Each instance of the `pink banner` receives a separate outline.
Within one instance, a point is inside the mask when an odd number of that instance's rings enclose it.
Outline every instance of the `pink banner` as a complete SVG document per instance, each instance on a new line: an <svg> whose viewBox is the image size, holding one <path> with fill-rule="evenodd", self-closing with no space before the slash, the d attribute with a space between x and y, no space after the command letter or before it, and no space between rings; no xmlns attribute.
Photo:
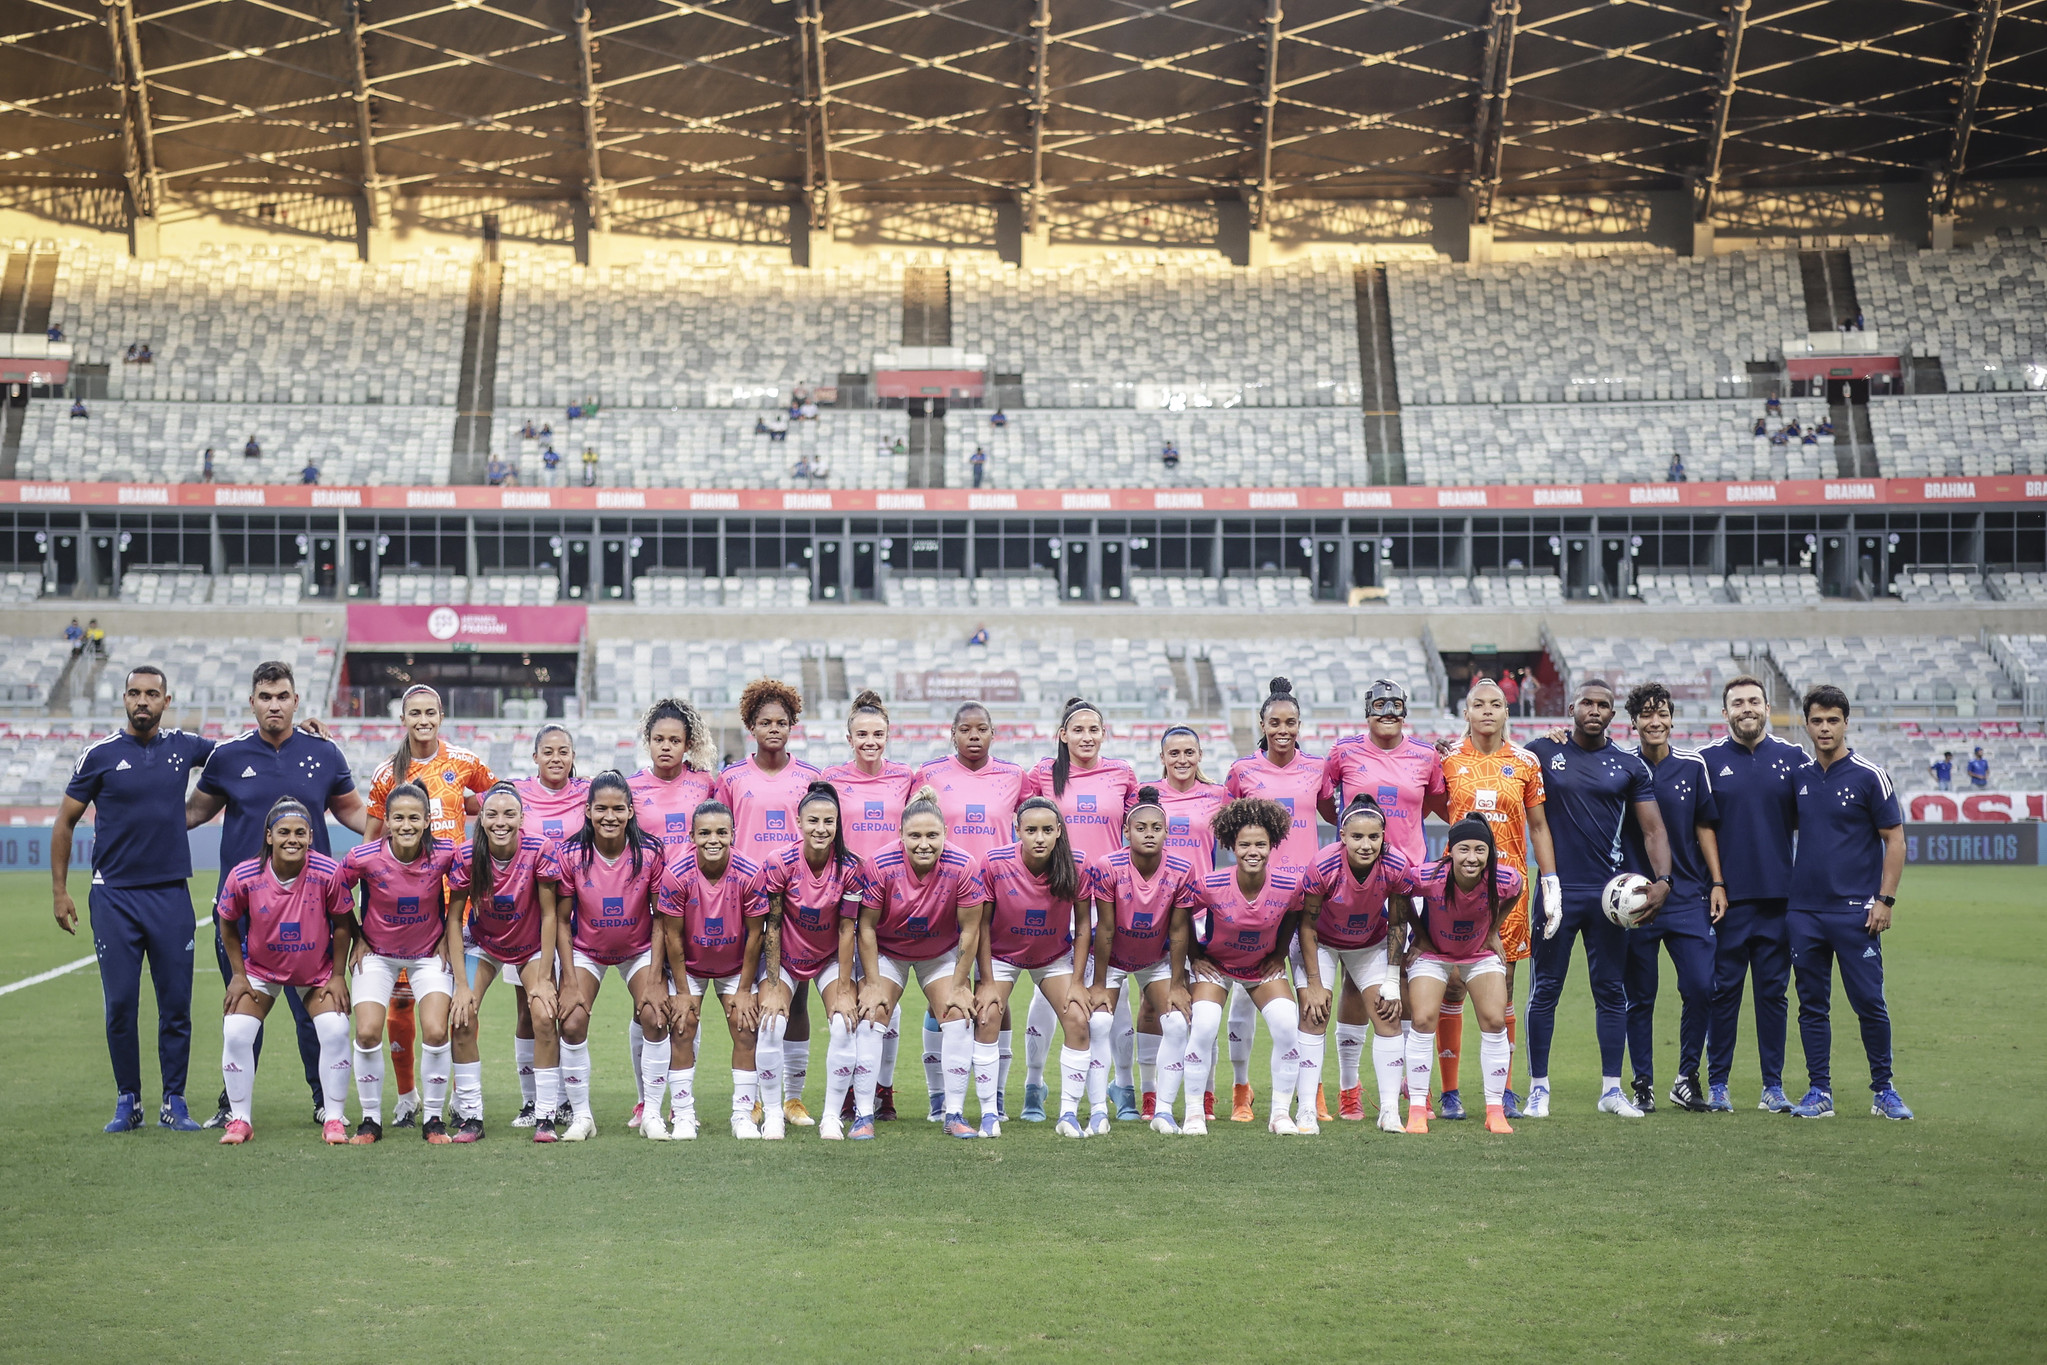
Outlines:
<svg viewBox="0 0 2047 1365"><path fill-rule="evenodd" d="M2047 792L1980 791L1963 789L1949 792L1914 792L1904 798L1907 820L1914 823L1955 822L1989 823L2047 819Z"/></svg>
<svg viewBox="0 0 2047 1365"><path fill-rule="evenodd" d="M579 645L585 634L587 611L585 606L401 606L374 604L349 604L347 611L348 644L352 647L381 644L425 646L490 646Z"/></svg>

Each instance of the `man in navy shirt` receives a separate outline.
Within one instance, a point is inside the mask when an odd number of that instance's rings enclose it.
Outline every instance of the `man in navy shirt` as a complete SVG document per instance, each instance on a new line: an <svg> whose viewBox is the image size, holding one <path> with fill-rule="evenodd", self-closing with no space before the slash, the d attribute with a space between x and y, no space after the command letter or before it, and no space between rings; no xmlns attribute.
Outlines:
<svg viewBox="0 0 2047 1365"><path fill-rule="evenodd" d="M1649 769L1639 757L1613 745L1606 734L1615 710L1613 689L1602 679L1580 683L1573 706L1573 729L1565 741L1537 738L1527 748L1542 764L1548 822L1562 890L1561 915L1545 922L1543 937L1534 943L1534 970L1527 1010L1531 1082L1527 1117L1547 1117L1550 1097L1548 1065L1555 1010L1564 986L1574 938L1583 934L1602 1063L1601 1111L1637 1118L1643 1113L1620 1089L1628 1007L1625 989L1626 932L1605 918L1601 902L1605 883L1626 869L1624 826L1632 811L1655 877L1648 894L1651 917L1670 894L1672 879L1669 845Z"/></svg>
<svg viewBox="0 0 2047 1365"><path fill-rule="evenodd" d="M366 810L342 751L329 739L297 728L298 698L293 671L283 662L267 661L254 669L250 699L256 727L216 746L186 804L187 826L197 828L224 811L219 858L222 881L238 863L262 855L265 818L274 802L289 797L314 812L328 811L345 827L361 834ZM314 1096L316 1122L324 1117L317 1034L296 992L284 993L295 1022L305 1076ZM315 818L312 833L315 850L332 855L326 821ZM216 955L225 981L233 973L216 918L214 929ZM225 1127L228 1111L224 1090L216 1113L206 1127ZM259 1030L255 1050L259 1064L263 1035Z"/></svg>
<svg viewBox="0 0 2047 1365"><path fill-rule="evenodd" d="M1846 743L1850 702L1841 688L1822 685L1809 691L1803 701L1805 725L1816 755L1800 772L1797 796L1800 836L1789 899L1788 926L1800 1008L1800 1033L1809 1075L1809 1092L1791 1112L1800 1118L1832 1117L1830 1007L1834 964L1838 961L1846 995L1857 1015L1870 1070L1873 1115L1903 1121L1914 1116L1892 1085L1892 1036L1885 995L1880 935L1889 928L1906 854L1901 812L1891 780L1881 766L1856 754Z"/></svg>
<svg viewBox="0 0 2047 1365"><path fill-rule="evenodd" d="M1654 1111L1653 1022L1659 983L1658 943L1667 951L1676 970L1681 1001L1679 1064L1669 1098L1678 1107L1696 1112L1705 1110L1705 1096L1698 1084L1697 1069L1705 1044L1710 1013L1714 949L1714 923L1726 909L1716 830L1718 813L1709 773L1697 751L1671 747L1675 707L1668 689L1654 681L1633 688L1625 706L1637 729L1640 756L1651 771L1656 800L1668 838L1673 879L1669 897L1653 920L1627 933L1626 995L1628 1048L1636 1103L1645 1113ZM1650 865L1637 828L1630 827L1631 852L1635 867Z"/></svg>
<svg viewBox="0 0 2047 1365"><path fill-rule="evenodd" d="M125 1132L142 1126L138 1021L141 969L147 959L158 1004L159 1063L163 1090L158 1125L179 1131L197 1131L202 1125L188 1115L184 1092L189 1059L195 921L189 891L191 859L182 816L188 778L215 748L211 740L159 724L171 698L163 670L149 664L129 671L122 701L129 721L125 729L86 746L66 790L52 836L53 913L59 927L73 934L78 914L67 887L73 831L89 805L95 809L95 841L89 906L94 943L103 985L106 1035L118 1092L116 1115L104 1131Z"/></svg>
<svg viewBox="0 0 2047 1365"><path fill-rule="evenodd" d="M1782 1089L1790 963L1785 915L1792 868L1793 837L1797 828L1796 775L1808 760L1802 747L1769 734L1770 708L1762 682L1743 674L1723 686L1723 712L1729 735L1702 747L1719 811L1727 909L1716 925L1715 969L1708 1046L1709 1111L1732 1112L1728 1089L1745 984L1753 975L1755 1020L1762 1085L1760 1109L1787 1113L1792 1106Z"/></svg>

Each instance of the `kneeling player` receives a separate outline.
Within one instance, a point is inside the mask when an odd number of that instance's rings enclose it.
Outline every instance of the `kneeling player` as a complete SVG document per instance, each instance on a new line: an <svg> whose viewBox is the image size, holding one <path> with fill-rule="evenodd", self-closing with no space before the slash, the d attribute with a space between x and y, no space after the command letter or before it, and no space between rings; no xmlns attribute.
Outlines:
<svg viewBox="0 0 2047 1365"><path fill-rule="evenodd" d="M343 1118L348 1051L347 1001L336 970L346 970L352 942L353 918L348 888L334 859L312 851L311 815L303 804L289 797L277 801L266 814L265 855L236 865L225 880L215 909L232 969L224 1005L222 1070L229 1117L220 1143L237 1146L252 1137L250 1110L255 1068L255 1047L262 1023L281 990L295 991L306 1007L319 1036L325 1142L347 1142Z"/></svg>

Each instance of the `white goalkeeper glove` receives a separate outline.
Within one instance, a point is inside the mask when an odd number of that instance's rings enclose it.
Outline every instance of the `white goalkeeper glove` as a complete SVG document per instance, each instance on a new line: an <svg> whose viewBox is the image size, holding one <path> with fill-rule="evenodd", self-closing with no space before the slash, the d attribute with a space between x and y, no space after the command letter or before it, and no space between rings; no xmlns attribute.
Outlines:
<svg viewBox="0 0 2047 1365"><path fill-rule="evenodd" d="M1552 938L1560 927L1562 914L1560 877L1555 874L1548 874L1541 877L1540 882L1544 927L1543 938Z"/></svg>

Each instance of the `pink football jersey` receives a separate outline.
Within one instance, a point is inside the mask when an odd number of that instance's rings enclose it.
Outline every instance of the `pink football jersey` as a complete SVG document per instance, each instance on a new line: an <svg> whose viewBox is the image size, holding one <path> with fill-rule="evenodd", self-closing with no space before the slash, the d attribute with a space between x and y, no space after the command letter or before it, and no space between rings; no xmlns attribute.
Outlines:
<svg viewBox="0 0 2047 1365"><path fill-rule="evenodd" d="M1198 876L1185 859L1165 852L1151 878L1142 877L1133 863L1130 848L1116 850L1093 866L1092 898L1110 906L1116 920L1110 958L1111 965L1127 972L1155 965L1169 954L1171 922L1176 911L1191 910L1199 899Z"/></svg>
<svg viewBox="0 0 2047 1365"><path fill-rule="evenodd" d="M918 961L939 957L958 946L961 931L957 911L989 899L975 858L950 846L942 851L939 863L921 880L913 871L899 842L868 861L863 869L863 910L879 911L876 934L879 951L896 959Z"/></svg>
<svg viewBox="0 0 2047 1365"><path fill-rule="evenodd" d="M1371 795L1386 815L1386 845L1417 868L1427 859L1422 817L1429 811L1447 819L1448 790L1440 760L1433 746L1409 735L1391 750L1380 748L1368 734L1339 740L1325 762L1322 794L1343 805L1362 793Z"/></svg>
<svg viewBox="0 0 2047 1365"><path fill-rule="evenodd" d="M454 856L454 845L447 839L431 838L412 863L401 862L391 853L388 838L358 844L348 851L341 864L341 874L347 885L366 884L362 929L368 950L384 956L404 958L426 957L440 952L446 922L442 887Z"/></svg>
<svg viewBox="0 0 2047 1365"><path fill-rule="evenodd" d="M844 843L855 856L864 858L880 851L899 837L902 810L918 782L916 771L902 763L885 762L881 774L864 774L855 763L847 762L823 770L822 779L831 782L838 792Z"/></svg>
<svg viewBox="0 0 2047 1365"><path fill-rule="evenodd" d="M988 929L993 957L1020 968L1040 968L1072 954L1074 935L1074 908L1076 901L1085 904L1094 879L1091 866L1084 854L1072 853L1078 875L1075 899L1060 901L1053 896L1046 875L1034 874L1026 867L1020 846L1011 842L992 851L982 863L981 875L993 908Z"/></svg>
<svg viewBox="0 0 2047 1365"><path fill-rule="evenodd" d="M748 920L766 915L767 905L759 893L761 870L752 860L733 854L722 874L713 881L701 871L694 847L678 852L668 860L659 883L655 907L661 914L682 919L684 934L684 969L697 978L732 976L743 967Z"/></svg>
<svg viewBox="0 0 2047 1365"><path fill-rule="evenodd" d="M1453 962L1470 962L1484 958L1493 926L1491 907L1482 884L1467 892L1457 889L1447 861L1439 861L1417 870L1413 875L1416 893L1421 897L1424 937L1418 945L1423 954ZM1524 884L1522 874L1507 864L1497 866L1495 883L1502 913L1519 898Z"/></svg>
<svg viewBox="0 0 2047 1365"><path fill-rule="evenodd" d="M1350 950L1374 946L1386 938L1389 925L1387 902L1389 896L1411 895L1415 891L1406 860L1396 851L1387 847L1362 880L1350 868L1341 842L1323 849L1303 881L1304 894L1323 898L1313 926L1318 942L1333 949Z"/></svg>
<svg viewBox="0 0 2047 1365"><path fill-rule="evenodd" d="M652 948L652 894L664 868L662 850L651 842L637 850L637 870L634 849L626 848L614 860L570 842L550 845L540 873L576 902L572 911L572 948L595 962L608 966L628 962Z"/></svg>
<svg viewBox="0 0 2047 1365"><path fill-rule="evenodd" d="M223 882L215 908L216 918L225 922L244 921L244 958L247 975L272 983L296 986L319 986L328 981L332 973L332 921L350 918L353 909L348 886L335 859L310 850L305 864L288 889L280 884L264 857L238 863Z"/></svg>
<svg viewBox="0 0 2047 1365"><path fill-rule="evenodd" d="M635 818L642 830L660 840L666 850L672 851L689 845L692 819L697 806L711 797L717 780L711 775L684 766L672 781L661 780L651 768L642 768L627 780L633 798Z"/></svg>
<svg viewBox="0 0 2047 1365"><path fill-rule="evenodd" d="M1283 870L1270 871L1257 895L1247 900L1238 886L1236 868L1216 869L1200 879L1200 898L1208 918L1201 942L1204 954L1220 971L1242 980L1256 980L1261 963L1280 947L1279 933L1288 915L1301 907L1301 888L1294 873Z"/></svg>
<svg viewBox="0 0 2047 1365"><path fill-rule="evenodd" d="M783 967L798 981L814 980L837 957L841 920L847 918L857 919L861 888L860 860L849 854L843 859L828 859L822 871L810 868L802 844L785 846L762 870L761 897L782 896L783 905L781 952Z"/></svg>
<svg viewBox="0 0 2047 1365"><path fill-rule="evenodd" d="M1289 812L1291 824L1289 833L1272 855L1271 866L1302 873L1313 863L1319 850L1317 804L1324 776L1324 759L1299 750L1289 764L1281 768L1262 752L1255 751L1233 762L1225 786L1231 798L1261 798L1275 801Z"/></svg>
<svg viewBox="0 0 2047 1365"><path fill-rule="evenodd" d="M522 965L541 951L538 879L549 841L526 833L508 866L492 866L490 901L470 905L464 928L466 937L477 949L502 962ZM472 884L474 845L468 841L458 847L447 878L452 900L467 894Z"/></svg>
<svg viewBox="0 0 2047 1365"><path fill-rule="evenodd" d="M1099 760L1091 769L1071 768L1064 793L1053 792L1053 758L1043 758L1024 776L1020 796L1042 795L1055 801L1064 818L1070 843L1074 849L1090 858L1102 858L1123 844L1123 819L1134 802L1138 783L1132 766L1120 760Z"/></svg>
<svg viewBox="0 0 2047 1365"><path fill-rule="evenodd" d="M780 851L781 846L799 841L796 806L810 783L822 776L816 767L792 756L778 772L768 773L759 768L754 756L725 767L718 780L715 795L733 811L735 827L735 853L760 865Z"/></svg>
<svg viewBox="0 0 2047 1365"><path fill-rule="evenodd" d="M1024 776L1017 764L990 757L980 769L968 769L955 755L927 762L918 772L916 785L930 785L936 791L945 825L946 843L977 859L1013 838L1014 818Z"/></svg>

